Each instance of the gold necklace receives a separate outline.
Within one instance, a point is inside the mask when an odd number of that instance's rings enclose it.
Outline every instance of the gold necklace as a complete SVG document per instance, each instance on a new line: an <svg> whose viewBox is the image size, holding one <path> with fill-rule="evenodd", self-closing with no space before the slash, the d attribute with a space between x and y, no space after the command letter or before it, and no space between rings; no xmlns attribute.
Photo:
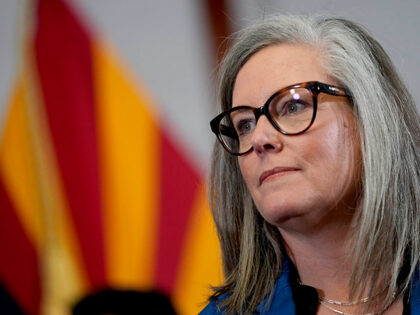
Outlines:
<svg viewBox="0 0 420 315"><path fill-rule="evenodd" d="M333 300L326 297L319 297L320 302L323 301L327 303L332 304L343 306L350 306L359 304L366 303L371 300L377 297L385 291L386 287L379 292L373 296L372 297L368 297L362 298L358 300L354 301L344 302Z"/></svg>
<svg viewBox="0 0 420 315"><path fill-rule="evenodd" d="M381 314L387 310L392 304L395 300L396 296L396 294L394 293L390 302L383 308L380 311L372 313L349 313L342 311L336 309L327 304L327 302L326 302L320 298L318 299L320 304L321 305L337 314L344 315L377 315ZM352 303L354 302L343 302L335 301L333 302L344 303ZM332 304L343 305L343 304L332 303ZM355 303L356 304L351 304L354 305L359 303Z"/></svg>
<svg viewBox="0 0 420 315"><path fill-rule="evenodd" d="M325 297L320 297L319 300L321 302L326 302L326 303L338 305L343 306L350 306L359 304L366 303L370 300L374 298L375 297L366 297L359 300L347 302L343 302L330 299L329 299Z"/></svg>

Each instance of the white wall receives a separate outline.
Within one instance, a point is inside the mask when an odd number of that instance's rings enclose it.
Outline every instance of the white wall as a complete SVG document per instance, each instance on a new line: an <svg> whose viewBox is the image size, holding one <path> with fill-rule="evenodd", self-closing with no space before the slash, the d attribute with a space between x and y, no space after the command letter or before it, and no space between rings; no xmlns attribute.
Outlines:
<svg viewBox="0 0 420 315"><path fill-rule="evenodd" d="M1 0L0 3L0 126L2 126L5 115L6 105L9 99L16 71L17 57L16 55L18 50L17 47L18 42L17 38L18 26L17 19L18 21L18 6L20 1L14 0Z"/></svg>

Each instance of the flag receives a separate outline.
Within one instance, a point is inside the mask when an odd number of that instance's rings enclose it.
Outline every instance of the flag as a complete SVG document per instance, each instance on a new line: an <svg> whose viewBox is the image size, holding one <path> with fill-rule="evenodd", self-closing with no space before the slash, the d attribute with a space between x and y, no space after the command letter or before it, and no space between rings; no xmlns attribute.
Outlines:
<svg viewBox="0 0 420 315"><path fill-rule="evenodd" d="M218 285L222 280L217 239L206 199L204 177L194 166L170 133L155 101L139 78L134 78L111 45L102 41L99 35L91 31L65 0L40 0L28 2L28 20L22 40L20 66L8 106L8 111L2 133L0 147L0 234L0 293L5 307L16 307L28 314L69 314L73 305L82 298L104 288L140 290L157 290L169 296L179 314L196 314L205 304L206 297L210 294L209 285Z"/></svg>

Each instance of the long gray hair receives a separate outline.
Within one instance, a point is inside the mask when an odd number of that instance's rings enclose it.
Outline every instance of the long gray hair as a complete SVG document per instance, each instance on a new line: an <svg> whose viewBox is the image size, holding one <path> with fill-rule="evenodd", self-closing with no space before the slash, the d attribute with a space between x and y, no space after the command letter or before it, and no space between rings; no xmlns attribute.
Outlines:
<svg viewBox="0 0 420 315"><path fill-rule="evenodd" d="M354 263L350 287L352 294L367 287L371 296L379 291L382 284L376 279L390 279L387 296L389 302L394 292L403 294L409 289L411 277L420 258L420 173L420 119L413 100L383 49L362 27L348 20L313 16L275 16L247 28L237 34L232 46L220 66L219 98L222 111L232 107L232 94L237 73L250 57L265 47L283 43L311 45L322 52L322 63L329 74L351 93L361 144L362 157L361 186L358 214L358 233L355 237L353 251ZM221 304L230 313L251 313L272 290L283 263L281 236L276 228L265 221L258 212L242 177L236 157L231 156L217 142L214 147L209 182L209 198L221 245L225 278L224 284L215 289L214 297L227 293ZM402 265L408 266L409 271L401 275Z"/></svg>

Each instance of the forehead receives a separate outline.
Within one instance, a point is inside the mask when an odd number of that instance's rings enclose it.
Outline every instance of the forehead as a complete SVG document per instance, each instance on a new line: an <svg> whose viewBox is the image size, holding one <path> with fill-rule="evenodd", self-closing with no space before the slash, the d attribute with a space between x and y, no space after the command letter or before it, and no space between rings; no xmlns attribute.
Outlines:
<svg viewBox="0 0 420 315"><path fill-rule="evenodd" d="M310 81L319 81L333 84L333 82L322 65L322 56L320 51L311 46L300 44L279 44L265 48L258 52L249 59L240 70L236 78L233 93L232 106L247 105L260 106L274 93L280 89L293 84Z"/></svg>

